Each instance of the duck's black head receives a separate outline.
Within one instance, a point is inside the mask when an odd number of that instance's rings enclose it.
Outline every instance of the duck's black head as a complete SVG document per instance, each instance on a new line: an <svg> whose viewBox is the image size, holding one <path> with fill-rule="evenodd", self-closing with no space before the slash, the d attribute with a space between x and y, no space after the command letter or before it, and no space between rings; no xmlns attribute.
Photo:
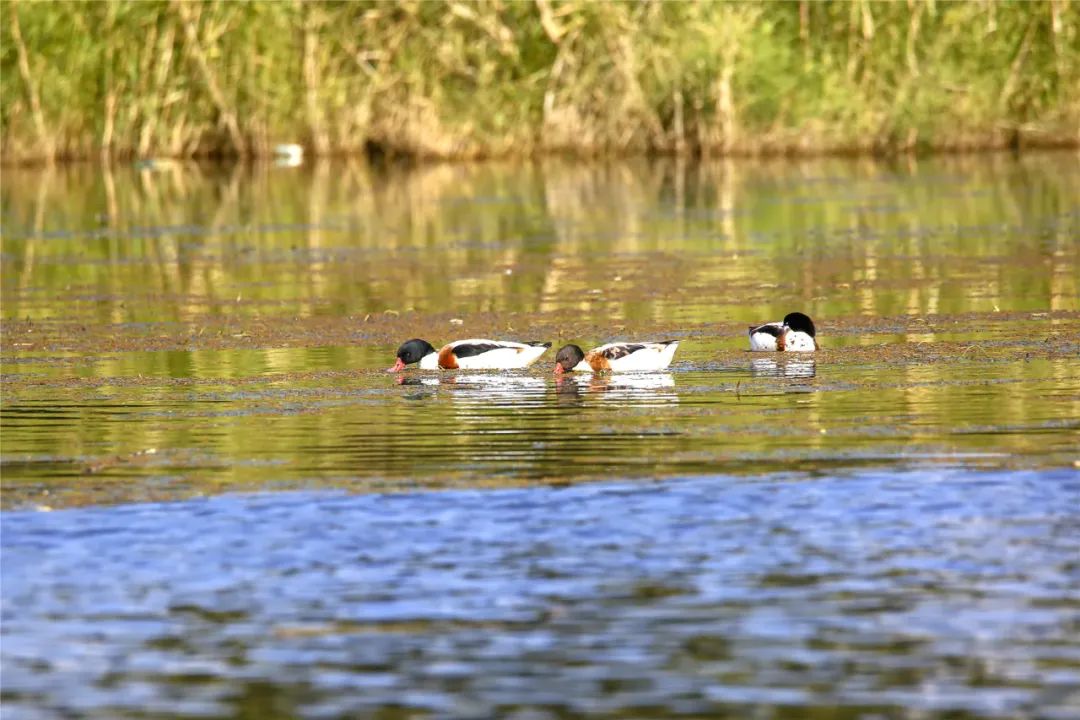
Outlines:
<svg viewBox="0 0 1080 720"><path fill-rule="evenodd" d="M785 326L796 332L803 332L807 334L811 337L815 337L815 327L813 322L809 316L799 312L795 312L787 314L783 321Z"/></svg>
<svg viewBox="0 0 1080 720"><path fill-rule="evenodd" d="M569 344L561 348L556 355L556 364L554 372L558 374L572 371L577 364L584 360L585 354L579 346L573 344Z"/></svg>
<svg viewBox="0 0 1080 720"><path fill-rule="evenodd" d="M405 366L419 362L422 358L429 354L436 352L436 350L431 344L424 340L420 339L410 339L402 344L398 349L396 355L397 361L390 371L398 371L404 369Z"/></svg>

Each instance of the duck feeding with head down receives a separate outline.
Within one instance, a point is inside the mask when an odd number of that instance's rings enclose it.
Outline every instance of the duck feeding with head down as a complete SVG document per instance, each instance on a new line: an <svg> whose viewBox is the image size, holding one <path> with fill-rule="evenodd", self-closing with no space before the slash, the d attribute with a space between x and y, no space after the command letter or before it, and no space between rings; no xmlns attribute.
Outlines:
<svg viewBox="0 0 1080 720"><path fill-rule="evenodd" d="M749 327L748 332L751 350L758 351L810 352L818 350L815 327L811 318L799 311L787 314L782 322L773 322Z"/></svg>
<svg viewBox="0 0 1080 720"><path fill-rule="evenodd" d="M558 375L571 371L588 372L638 372L664 370L671 362L680 341L673 340L658 342L615 342L598 347L586 353L578 345L569 344L558 350L554 372Z"/></svg>
<svg viewBox="0 0 1080 720"><path fill-rule="evenodd" d="M404 370L407 366L418 363L421 370L449 369L517 369L529 367L550 347L552 343L536 341L525 343L484 339L470 339L454 341L437 350L427 341L420 339L410 339L397 349L395 365L387 370L393 372Z"/></svg>

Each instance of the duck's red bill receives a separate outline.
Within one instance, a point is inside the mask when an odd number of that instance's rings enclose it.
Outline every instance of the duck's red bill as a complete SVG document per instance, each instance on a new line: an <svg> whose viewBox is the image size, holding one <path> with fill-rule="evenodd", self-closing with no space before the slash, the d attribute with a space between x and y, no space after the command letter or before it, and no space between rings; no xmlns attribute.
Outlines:
<svg viewBox="0 0 1080 720"><path fill-rule="evenodd" d="M563 374L565 372L561 364L557 363L554 369L554 374L559 375Z"/></svg>
<svg viewBox="0 0 1080 720"><path fill-rule="evenodd" d="M385 371L389 373L392 372L397 372L401 371L405 369L405 364L401 358L397 358L394 366Z"/></svg>

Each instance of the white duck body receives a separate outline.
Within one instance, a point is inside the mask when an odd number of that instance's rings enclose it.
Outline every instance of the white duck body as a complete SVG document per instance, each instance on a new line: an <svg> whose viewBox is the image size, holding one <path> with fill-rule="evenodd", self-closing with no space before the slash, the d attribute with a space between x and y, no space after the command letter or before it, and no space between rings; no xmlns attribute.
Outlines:
<svg viewBox="0 0 1080 720"><path fill-rule="evenodd" d="M586 353L585 358L574 367L573 371L590 372L638 372L663 370L669 366L677 349L679 341L666 341L664 342L614 342L596 348Z"/></svg>
<svg viewBox="0 0 1080 720"><path fill-rule="evenodd" d="M799 311L787 314L782 322L772 322L750 327L748 333L752 351L810 352L818 350L816 339L816 329L811 318Z"/></svg>
<svg viewBox="0 0 1080 720"><path fill-rule="evenodd" d="M447 369L517 369L529 367L550 347L551 343L521 343L509 341L498 341L486 339L467 339L455 341L442 347L435 357L435 364L431 367ZM421 368L425 368L424 362L429 360L430 355L421 359Z"/></svg>
<svg viewBox="0 0 1080 720"><path fill-rule="evenodd" d="M783 322L772 322L757 326L752 327L748 330L751 351L777 351L777 339L784 333Z"/></svg>
<svg viewBox="0 0 1080 720"><path fill-rule="evenodd" d="M800 331L795 331L788 328L785 333L784 338L784 350L788 352L811 352L816 351L817 347L815 338L804 332Z"/></svg>

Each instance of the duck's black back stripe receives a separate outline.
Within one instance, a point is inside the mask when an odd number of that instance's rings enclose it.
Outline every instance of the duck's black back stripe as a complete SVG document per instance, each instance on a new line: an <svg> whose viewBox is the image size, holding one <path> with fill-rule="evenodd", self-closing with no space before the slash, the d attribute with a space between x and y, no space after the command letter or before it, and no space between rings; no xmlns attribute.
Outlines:
<svg viewBox="0 0 1080 720"><path fill-rule="evenodd" d="M615 360L629 355L645 348L644 344L621 344L603 350L600 354L609 360Z"/></svg>
<svg viewBox="0 0 1080 720"><path fill-rule="evenodd" d="M452 352L456 358L466 358L476 356L492 350L499 349L501 346L495 344L486 343L482 344L461 344L454 347Z"/></svg>
<svg viewBox="0 0 1080 720"><path fill-rule="evenodd" d="M777 338L783 334L783 328L770 324L755 327L751 332L751 334L761 333L770 335Z"/></svg>

